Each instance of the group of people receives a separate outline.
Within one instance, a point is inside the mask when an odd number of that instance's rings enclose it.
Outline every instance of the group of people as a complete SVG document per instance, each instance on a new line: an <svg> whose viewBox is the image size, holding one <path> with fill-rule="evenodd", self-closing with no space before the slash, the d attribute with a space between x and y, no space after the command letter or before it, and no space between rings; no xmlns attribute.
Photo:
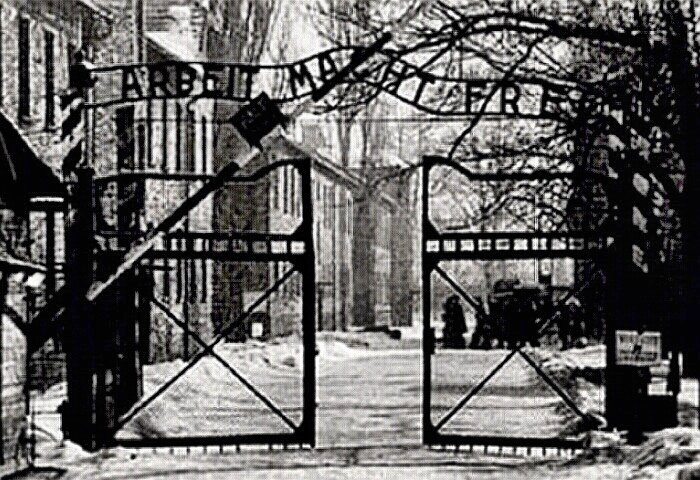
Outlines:
<svg viewBox="0 0 700 480"><path fill-rule="evenodd" d="M564 303L563 307L555 311L545 298L529 295L505 295L498 298L490 298L488 313L480 297L475 299L478 305L475 309L476 325L469 344L469 348L478 349L503 348L513 348L527 344L533 347L539 346L542 333L539 329L551 318L556 326L561 348L566 349L586 344L585 322L580 303L575 297L571 296ZM443 348L462 349L467 347L465 336L467 328L463 309L458 295L451 295L445 300L442 317L444 325L442 336Z"/></svg>

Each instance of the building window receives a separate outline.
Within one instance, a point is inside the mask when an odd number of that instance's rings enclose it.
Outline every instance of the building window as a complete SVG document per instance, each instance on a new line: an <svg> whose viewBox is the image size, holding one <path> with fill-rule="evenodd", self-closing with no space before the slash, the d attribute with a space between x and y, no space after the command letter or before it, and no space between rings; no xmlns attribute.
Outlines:
<svg viewBox="0 0 700 480"><path fill-rule="evenodd" d="M52 32L46 31L44 36L45 44L45 127L47 130L55 127L55 68L54 45L55 36Z"/></svg>
<svg viewBox="0 0 700 480"><path fill-rule="evenodd" d="M297 195L295 195L295 205L297 216L302 217L302 193L301 176L297 174L297 170L295 168L295 178L297 181Z"/></svg>
<svg viewBox="0 0 700 480"><path fill-rule="evenodd" d="M183 117L182 107L180 103L176 103L175 134L175 172L182 172L182 115Z"/></svg>
<svg viewBox="0 0 700 480"><path fill-rule="evenodd" d="M18 118L20 123L28 123L30 119L30 23L29 19L25 17L21 17L19 21L19 32L18 39L19 43L18 74L18 91L19 95L18 110Z"/></svg>
<svg viewBox="0 0 700 480"><path fill-rule="evenodd" d="M148 100L146 104L146 117L145 121L146 133L145 137L146 141L146 147L145 152L147 160L147 168L154 168L153 141L153 124L152 120L153 116L153 108L152 101Z"/></svg>
<svg viewBox="0 0 700 480"><path fill-rule="evenodd" d="M66 63L68 65L72 65L75 63L76 59L75 59L78 48L76 44L72 42L68 42L66 48L66 56L67 54Z"/></svg>
<svg viewBox="0 0 700 480"><path fill-rule="evenodd" d="M326 203L325 209L326 213L325 218L325 225L328 229L332 227L332 217L333 203L332 192L330 187L326 186L324 190L325 190L325 205Z"/></svg>
<svg viewBox="0 0 700 480"><path fill-rule="evenodd" d="M201 276L202 280L201 285L201 302L207 302L208 292L208 280L209 282L208 273L208 261L205 259L201 261Z"/></svg>
<svg viewBox="0 0 700 480"><path fill-rule="evenodd" d="M207 168L208 144L208 131L206 117L201 117L201 171L204 173L209 173Z"/></svg>
<svg viewBox="0 0 700 480"><path fill-rule="evenodd" d="M276 208L278 212L282 210L283 206L283 196L282 192L283 188L282 179L283 181L283 175L281 171L277 170L275 176L276 204Z"/></svg>
<svg viewBox="0 0 700 480"><path fill-rule="evenodd" d="M296 171L290 165L289 169L290 169L289 173L290 179L290 210L292 215L295 216L297 212L296 211Z"/></svg>
<svg viewBox="0 0 700 480"><path fill-rule="evenodd" d="M270 201L269 199L270 210L275 211L278 201L278 197L277 193L278 193L276 177L273 175L270 185L269 192L270 190Z"/></svg>
<svg viewBox="0 0 700 480"><path fill-rule="evenodd" d="M137 169L146 169L146 129L141 120L136 129L136 137L137 159Z"/></svg>
<svg viewBox="0 0 700 480"><path fill-rule="evenodd" d="M169 126L168 117L168 103L167 99L163 99L162 104L161 110L162 118L161 126L162 130L161 145L162 157L162 163L161 168L163 172L168 172L169 163L170 159L168 155L169 151L168 124Z"/></svg>
<svg viewBox="0 0 700 480"><path fill-rule="evenodd" d="M135 167L134 162L134 149L135 145L134 132L134 126L135 110L133 106L121 107L115 111L115 117L117 144L117 166L118 170L129 170L133 171Z"/></svg>
<svg viewBox="0 0 700 480"><path fill-rule="evenodd" d="M285 214L289 213L288 210L288 198L289 194L288 185L288 166L284 166L282 169L282 185L283 183L282 197L283 213Z"/></svg>

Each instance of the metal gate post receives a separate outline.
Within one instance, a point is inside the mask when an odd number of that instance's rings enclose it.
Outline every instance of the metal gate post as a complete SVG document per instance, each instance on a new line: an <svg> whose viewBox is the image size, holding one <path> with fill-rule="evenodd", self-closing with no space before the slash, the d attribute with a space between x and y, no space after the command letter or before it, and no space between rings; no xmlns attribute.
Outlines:
<svg viewBox="0 0 700 480"><path fill-rule="evenodd" d="M313 239L312 194L311 181L311 159L305 159L298 169L301 181L302 221L298 231L305 246L305 252L298 267L302 275L302 325L304 370L303 375L303 418L300 429L313 448L315 445L316 421L316 371L315 366L317 350L315 337L316 327L315 309L316 303L315 258Z"/></svg>
<svg viewBox="0 0 700 480"><path fill-rule="evenodd" d="M71 206L71 214L67 217L66 268L65 280L70 292L66 318L64 343L66 350L66 362L68 402L63 414L62 427L67 437L89 451L99 448L97 436L97 379L94 310L84 299L84 295L95 278L94 260L95 200L93 179L95 171L91 168L81 168L76 172L78 179Z"/></svg>
<svg viewBox="0 0 700 480"><path fill-rule="evenodd" d="M434 352L435 343L434 332L431 326L431 281L432 265L426 255L426 245L427 231L433 228L429 221L429 174L432 163L428 166L428 159L424 157L422 169L422 212L421 247L422 303L423 339L422 343L423 365L423 388L422 411L422 428L423 444L434 444L435 430L431 418L431 356Z"/></svg>

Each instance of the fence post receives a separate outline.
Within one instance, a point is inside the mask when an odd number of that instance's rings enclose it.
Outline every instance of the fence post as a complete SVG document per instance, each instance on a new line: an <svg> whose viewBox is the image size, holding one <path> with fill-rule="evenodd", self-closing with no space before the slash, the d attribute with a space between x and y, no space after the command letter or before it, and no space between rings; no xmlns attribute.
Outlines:
<svg viewBox="0 0 700 480"><path fill-rule="evenodd" d="M83 298L95 277L94 254L95 210L94 179L94 170L88 167L77 169L77 181L67 220L66 237L66 270L65 280L71 291L66 314L64 345L66 349L66 371L68 390L68 400L62 420L62 426L65 436L89 450L98 449L97 420L99 415L97 402L101 392L97 391L98 377L96 356L94 310Z"/></svg>

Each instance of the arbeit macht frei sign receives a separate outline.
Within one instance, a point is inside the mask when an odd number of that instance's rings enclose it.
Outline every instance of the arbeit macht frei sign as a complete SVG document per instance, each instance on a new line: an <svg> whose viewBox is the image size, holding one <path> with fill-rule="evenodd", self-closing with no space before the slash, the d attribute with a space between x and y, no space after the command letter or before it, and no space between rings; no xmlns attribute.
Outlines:
<svg viewBox="0 0 700 480"><path fill-rule="evenodd" d="M96 81L95 106L136 102L149 99L193 98L207 98L246 102L256 97L272 85L281 85L271 97L273 101L282 103L300 100L311 95L340 69L352 49L332 49L296 62L276 65L258 65L234 63L194 62L173 61L147 64L134 64L92 68L91 73ZM425 70L401 60L383 57L383 61L371 62L350 75L345 84L363 84L365 88L377 88L429 114L462 116L478 114L537 118L560 117L563 112L572 113L575 104L583 96L575 86L532 78L515 78L505 81L499 78L461 78L449 77Z"/></svg>

